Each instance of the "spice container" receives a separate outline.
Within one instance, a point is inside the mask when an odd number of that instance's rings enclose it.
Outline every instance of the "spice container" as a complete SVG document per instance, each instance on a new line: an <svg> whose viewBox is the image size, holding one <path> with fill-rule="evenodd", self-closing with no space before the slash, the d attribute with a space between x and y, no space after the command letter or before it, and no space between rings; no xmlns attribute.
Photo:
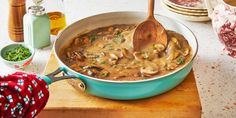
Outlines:
<svg viewBox="0 0 236 118"><path fill-rule="evenodd" d="M23 19L24 23L24 34L25 44L28 45L32 46L34 48L42 48L47 46L50 45L50 23L49 18L45 11L45 8L41 6L35 5L37 6L30 6L28 9L28 13L26 14L25 15Z"/></svg>
<svg viewBox="0 0 236 118"><path fill-rule="evenodd" d="M64 7L63 0L47 0L43 1L42 7L43 6L44 6L46 10L49 17L50 21L51 34L53 35L57 35L59 31L64 29L66 26L66 19L64 11Z"/></svg>

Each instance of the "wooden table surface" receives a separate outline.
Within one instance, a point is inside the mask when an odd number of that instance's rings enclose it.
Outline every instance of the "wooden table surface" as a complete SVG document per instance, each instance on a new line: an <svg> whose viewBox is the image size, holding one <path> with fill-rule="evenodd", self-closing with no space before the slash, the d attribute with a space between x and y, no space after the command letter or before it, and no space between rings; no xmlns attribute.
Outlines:
<svg viewBox="0 0 236 118"><path fill-rule="evenodd" d="M60 81L53 84L49 86L50 93L50 97L48 102L45 108L39 115L39 117L46 118L50 118L54 117L61 118L72 118L76 117L87 118L122 118L139 118L165 117L175 117L180 118L186 117L197 118L201 117L201 106L197 89L193 72L191 72L188 76L184 82L177 87L170 91L164 94L150 98L146 99L139 100L125 101L121 101L105 99L93 96L82 92L76 89L69 84L67 80ZM45 71L44 74L48 74L57 68L58 65L53 53L50 58Z"/></svg>

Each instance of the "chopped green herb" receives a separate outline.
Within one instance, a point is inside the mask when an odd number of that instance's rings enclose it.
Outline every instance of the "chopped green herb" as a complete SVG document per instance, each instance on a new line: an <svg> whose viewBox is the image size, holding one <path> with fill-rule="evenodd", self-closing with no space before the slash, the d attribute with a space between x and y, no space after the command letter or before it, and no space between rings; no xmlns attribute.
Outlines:
<svg viewBox="0 0 236 118"><path fill-rule="evenodd" d="M123 43L125 40L123 36L124 35L118 34L116 36L115 34L113 41L117 44Z"/></svg>
<svg viewBox="0 0 236 118"><path fill-rule="evenodd" d="M114 50L113 46L111 45L107 47L109 51L110 50Z"/></svg>
<svg viewBox="0 0 236 118"><path fill-rule="evenodd" d="M100 55L95 55L95 57L96 59L100 58Z"/></svg>
<svg viewBox="0 0 236 118"><path fill-rule="evenodd" d="M90 35L89 37L89 41L92 42L98 38L98 36L96 35Z"/></svg>
<svg viewBox="0 0 236 118"><path fill-rule="evenodd" d="M105 71L101 72L100 76L102 77L106 77L110 74L109 73L108 71Z"/></svg>
<svg viewBox="0 0 236 118"><path fill-rule="evenodd" d="M158 47L158 45L157 44L153 44L153 49L157 49Z"/></svg>
<svg viewBox="0 0 236 118"><path fill-rule="evenodd" d="M117 68L117 65L112 65L112 68Z"/></svg>
<svg viewBox="0 0 236 118"><path fill-rule="evenodd" d="M96 61L94 60L93 59L92 64L96 64Z"/></svg>
<svg viewBox="0 0 236 118"><path fill-rule="evenodd" d="M180 56L176 58L177 64L183 64L185 61L185 57L184 56Z"/></svg>
<svg viewBox="0 0 236 118"><path fill-rule="evenodd" d="M121 31L117 31L116 34L116 35L120 35L122 32Z"/></svg>
<svg viewBox="0 0 236 118"><path fill-rule="evenodd" d="M100 64L107 64L105 63L107 62L104 61L100 62Z"/></svg>
<svg viewBox="0 0 236 118"><path fill-rule="evenodd" d="M9 61L21 61L26 59L32 55L29 49L22 46L18 46L20 47L17 47L11 50L7 51L5 57L3 58Z"/></svg>

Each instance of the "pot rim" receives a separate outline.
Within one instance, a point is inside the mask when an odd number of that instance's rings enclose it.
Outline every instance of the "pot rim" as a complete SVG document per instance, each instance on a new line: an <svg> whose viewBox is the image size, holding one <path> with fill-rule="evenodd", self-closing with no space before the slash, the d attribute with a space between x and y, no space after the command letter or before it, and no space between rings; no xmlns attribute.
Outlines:
<svg viewBox="0 0 236 118"><path fill-rule="evenodd" d="M199 45L197 39L195 35L187 26L180 22L168 17L158 14L154 14L155 16L159 16L164 17L173 21L176 23L181 25L186 28L191 32L194 37L194 40L196 44L196 50L193 54L190 60L182 66L179 68L167 74L162 75L157 77L154 77L142 80L130 81L124 81L106 80L97 78L85 75L75 71L63 63L60 58L59 58L57 53L55 49L56 49L55 46L57 45L55 45L58 40L58 39L63 33L63 31L70 27L71 27L82 20L84 20L89 19L89 18L98 16L102 15L118 13L147 13L145 12L123 11L121 12L111 12L103 13L87 17L86 17L82 19L78 20L75 22L66 27L62 32L57 35L56 40L54 43L53 47L53 51L58 62L62 64L62 66L66 67L70 71L77 74L81 76L85 76L87 78L94 80L103 82L116 83L123 83L121 84L128 83L136 83L152 81L165 78L166 77L176 73L182 70L183 69L192 62L195 58L198 52Z"/></svg>

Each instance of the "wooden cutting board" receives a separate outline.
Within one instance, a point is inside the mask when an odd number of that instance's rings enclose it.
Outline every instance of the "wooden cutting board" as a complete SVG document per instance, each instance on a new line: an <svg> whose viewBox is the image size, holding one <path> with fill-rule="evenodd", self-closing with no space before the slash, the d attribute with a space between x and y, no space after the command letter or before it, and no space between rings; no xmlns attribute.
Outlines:
<svg viewBox="0 0 236 118"><path fill-rule="evenodd" d="M49 86L50 94L49 100L45 108L39 115L40 118L51 118L55 117L60 118L113 118L174 118L197 118L201 117L201 106L194 76L192 70L191 72L182 84L181 84L172 90L164 94L160 95L150 98L139 100L125 101L121 101L105 99L93 96L82 92L74 88L65 80L56 82ZM58 67L57 61L53 53L49 60L45 70L44 74L47 74L57 69Z"/></svg>

